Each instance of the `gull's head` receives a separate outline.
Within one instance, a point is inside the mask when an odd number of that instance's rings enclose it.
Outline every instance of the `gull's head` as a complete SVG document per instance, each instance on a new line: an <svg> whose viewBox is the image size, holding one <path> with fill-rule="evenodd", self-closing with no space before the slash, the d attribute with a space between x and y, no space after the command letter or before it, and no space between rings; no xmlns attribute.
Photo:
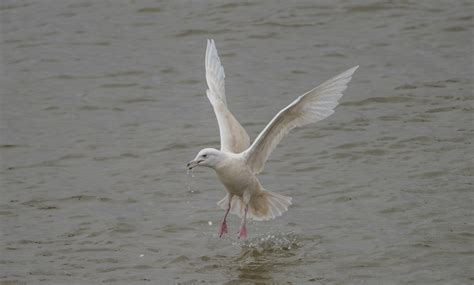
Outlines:
<svg viewBox="0 0 474 285"><path fill-rule="evenodd" d="M220 151L216 149L210 148L205 148L200 151L194 159L187 164L187 169L191 169L198 166L204 166L214 168L222 159L222 155L224 154Z"/></svg>

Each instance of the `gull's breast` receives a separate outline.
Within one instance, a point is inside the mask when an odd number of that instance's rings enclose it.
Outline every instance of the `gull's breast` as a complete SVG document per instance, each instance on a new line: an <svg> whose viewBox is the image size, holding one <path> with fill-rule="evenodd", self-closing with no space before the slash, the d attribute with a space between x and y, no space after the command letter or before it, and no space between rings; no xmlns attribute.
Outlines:
<svg viewBox="0 0 474 285"><path fill-rule="evenodd" d="M231 163L220 167L216 170L218 177L221 182L227 189L230 193L239 196L243 195L244 191L248 191L253 192L259 190L260 184L257 178L250 170L247 166L237 163Z"/></svg>

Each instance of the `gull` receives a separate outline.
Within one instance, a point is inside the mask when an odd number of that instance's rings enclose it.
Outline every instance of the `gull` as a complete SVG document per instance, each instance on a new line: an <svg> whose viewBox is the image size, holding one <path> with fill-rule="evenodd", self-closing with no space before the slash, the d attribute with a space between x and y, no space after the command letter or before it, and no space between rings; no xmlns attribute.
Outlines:
<svg viewBox="0 0 474 285"><path fill-rule="evenodd" d="M208 38L205 58L206 78L208 88L206 93L216 115L220 133L220 150L212 148L201 149L194 159L187 164L188 170L200 166L208 167L214 169L219 179L227 191L227 195L217 203L220 208L227 210L220 225L219 238L228 232L226 220L229 213L237 215L242 219L238 233L238 239L247 237L246 219L261 221L270 220L282 215L292 203L292 198L269 191L263 188L257 176L263 169L268 158L282 138L292 129L322 120L334 113L334 109L351 79L358 66L353 67L330 79L299 97L277 113L251 144L248 134L229 110L227 106L225 91L225 74L218 55L214 40Z"/></svg>

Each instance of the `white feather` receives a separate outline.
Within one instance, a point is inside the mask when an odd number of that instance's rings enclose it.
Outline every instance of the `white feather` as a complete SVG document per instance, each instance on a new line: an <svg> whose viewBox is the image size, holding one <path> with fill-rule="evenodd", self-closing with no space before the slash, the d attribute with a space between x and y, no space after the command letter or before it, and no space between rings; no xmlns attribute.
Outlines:
<svg viewBox="0 0 474 285"><path fill-rule="evenodd" d="M294 128L319 121L329 116L334 113L334 109L338 104L338 100L342 97L343 93L351 79L353 74L358 67L358 65L332 78L306 93L300 96L277 114L258 136L250 147L242 154L246 160L248 165L256 175L262 171L269 156L276 146L289 131Z"/></svg>
<svg viewBox="0 0 474 285"><path fill-rule="evenodd" d="M249 136L240 124L228 109L225 94L225 75L223 66L221 64L214 41L212 39L207 41L207 46L205 59L206 75L206 79L208 87L207 96L213 107L218 122L220 134L221 146L221 151L239 153L248 148L250 144Z"/></svg>

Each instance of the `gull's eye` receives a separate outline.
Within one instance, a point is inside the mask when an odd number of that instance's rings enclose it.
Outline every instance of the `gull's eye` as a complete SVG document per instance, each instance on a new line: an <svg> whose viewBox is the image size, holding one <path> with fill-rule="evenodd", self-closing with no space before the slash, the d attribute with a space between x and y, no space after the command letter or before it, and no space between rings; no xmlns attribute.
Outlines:
<svg viewBox="0 0 474 285"><path fill-rule="evenodd" d="M207 154L203 154L202 157L205 158L207 157Z"/></svg>

